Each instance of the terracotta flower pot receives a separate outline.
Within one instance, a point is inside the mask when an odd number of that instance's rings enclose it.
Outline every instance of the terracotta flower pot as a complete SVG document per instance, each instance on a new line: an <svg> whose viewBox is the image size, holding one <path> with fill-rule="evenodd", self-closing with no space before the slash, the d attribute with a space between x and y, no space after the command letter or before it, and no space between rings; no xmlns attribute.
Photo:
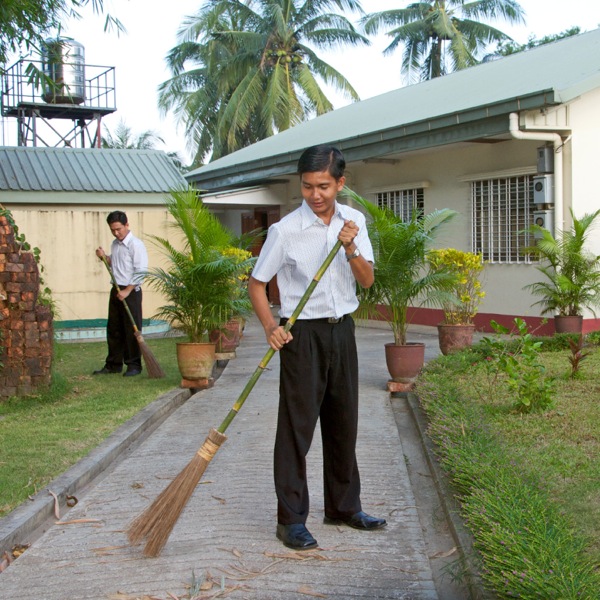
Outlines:
<svg viewBox="0 0 600 600"><path fill-rule="evenodd" d="M445 355L462 350L472 345L473 337L475 326L472 324L438 324L439 346L443 355Z"/></svg>
<svg viewBox="0 0 600 600"><path fill-rule="evenodd" d="M211 378L215 359L215 343L186 343L182 342L176 344L177 350L177 360L180 373L184 379L191 380Z"/></svg>
<svg viewBox="0 0 600 600"><path fill-rule="evenodd" d="M209 340L216 345L216 353L227 353L235 351L240 341L240 323L238 319L233 319L226 323L223 329L219 329L209 332Z"/></svg>
<svg viewBox="0 0 600 600"><path fill-rule="evenodd" d="M556 333L571 333L582 334L582 329L583 317L578 315L573 316L555 316L554 320Z"/></svg>
<svg viewBox="0 0 600 600"><path fill-rule="evenodd" d="M424 364L425 344L421 343L411 343L404 345L397 345L393 343L387 343L385 347L386 364L391 377L392 381L404 383L410 383L417 377Z"/></svg>

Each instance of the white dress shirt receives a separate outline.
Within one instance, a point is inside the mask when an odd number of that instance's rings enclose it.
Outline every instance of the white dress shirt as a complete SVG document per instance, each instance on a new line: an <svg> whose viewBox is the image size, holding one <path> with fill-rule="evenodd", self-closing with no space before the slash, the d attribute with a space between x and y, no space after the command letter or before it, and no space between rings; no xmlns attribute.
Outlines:
<svg viewBox="0 0 600 600"><path fill-rule="evenodd" d="M111 248L111 267L117 283L120 286L136 285L138 289L143 279L143 275L148 269L148 258L146 249L144 243L129 232L122 242L114 238Z"/></svg>
<svg viewBox="0 0 600 600"><path fill-rule="evenodd" d="M297 209L270 227L266 240L251 276L262 282L268 282L277 274L281 305L279 313L282 318L289 318L323 262L337 241L338 235L346 220L353 220L360 229L354 241L364 258L372 263L374 259L372 247L368 236L365 217L361 212L336 201L331 221L328 226L317 216L305 202ZM342 248L338 253L318 284L298 319L337 318L355 311L358 306L356 291L356 281Z"/></svg>

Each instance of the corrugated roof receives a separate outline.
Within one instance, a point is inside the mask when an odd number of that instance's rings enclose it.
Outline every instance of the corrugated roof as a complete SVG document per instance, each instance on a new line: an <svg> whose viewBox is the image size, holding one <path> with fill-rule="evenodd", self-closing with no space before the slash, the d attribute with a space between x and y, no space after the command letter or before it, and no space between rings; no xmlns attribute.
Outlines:
<svg viewBox="0 0 600 600"><path fill-rule="evenodd" d="M139 150L27 147L0 147L0 190L32 191L165 193L172 189L188 185L186 181L165 152L154 150Z"/></svg>
<svg viewBox="0 0 600 600"><path fill-rule="evenodd" d="M478 130L470 133L493 135L508 130L508 113L517 110L530 109L567 102L587 91L600 87L600 29L592 31L428 81L405 87L338 109L226 156L187 174L187 179L209 189L293 172L297 158L304 148L319 143L334 143L344 150L347 160L357 160L369 153L373 156L404 148L397 141L417 136L429 136L429 146L440 142L431 136L433 132L479 121L487 124L487 130L480 124Z"/></svg>

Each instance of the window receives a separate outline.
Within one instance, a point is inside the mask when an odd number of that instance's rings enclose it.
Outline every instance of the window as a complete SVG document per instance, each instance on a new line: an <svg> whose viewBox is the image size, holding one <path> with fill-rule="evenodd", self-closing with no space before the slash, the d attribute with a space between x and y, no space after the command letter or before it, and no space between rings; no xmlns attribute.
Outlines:
<svg viewBox="0 0 600 600"><path fill-rule="evenodd" d="M424 210L424 192L423 188L410 189L382 192L376 193L376 202L378 207L383 208L387 208L391 210L397 215L401 217L404 222L410 221L412 215L416 210L418 214L423 214Z"/></svg>
<svg viewBox="0 0 600 600"><path fill-rule="evenodd" d="M532 235L525 231L533 222L533 212L535 208L533 201L533 177L529 175L515 177L499 178L471 182L473 237L472 244L474 253L481 253L484 260L494 263L531 263L529 255L523 254L522 249L533 244Z"/></svg>

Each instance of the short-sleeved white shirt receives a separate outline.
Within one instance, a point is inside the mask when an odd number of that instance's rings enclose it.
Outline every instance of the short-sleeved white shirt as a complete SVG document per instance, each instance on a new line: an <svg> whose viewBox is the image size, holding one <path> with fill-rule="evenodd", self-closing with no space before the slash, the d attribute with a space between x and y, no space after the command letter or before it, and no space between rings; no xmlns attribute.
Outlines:
<svg viewBox="0 0 600 600"><path fill-rule="evenodd" d="M361 212L336 201L331 221L328 226L313 212L306 202L297 209L270 227L263 247L251 276L262 282L268 282L277 274L281 305L279 313L281 317L289 318L323 262L337 241L338 235L346 220L353 220L360 229L354 242L366 260L373 262L373 249L368 236L365 217ZM318 284L298 319L309 319L337 317L354 312L358 306L356 291L356 282L349 263L346 259L344 251L340 250Z"/></svg>
<svg viewBox="0 0 600 600"><path fill-rule="evenodd" d="M148 269L148 258L146 249L144 243L129 232L122 242L114 238L111 248L111 266L116 281L118 285L123 286L134 285L138 286L142 283L143 275Z"/></svg>

